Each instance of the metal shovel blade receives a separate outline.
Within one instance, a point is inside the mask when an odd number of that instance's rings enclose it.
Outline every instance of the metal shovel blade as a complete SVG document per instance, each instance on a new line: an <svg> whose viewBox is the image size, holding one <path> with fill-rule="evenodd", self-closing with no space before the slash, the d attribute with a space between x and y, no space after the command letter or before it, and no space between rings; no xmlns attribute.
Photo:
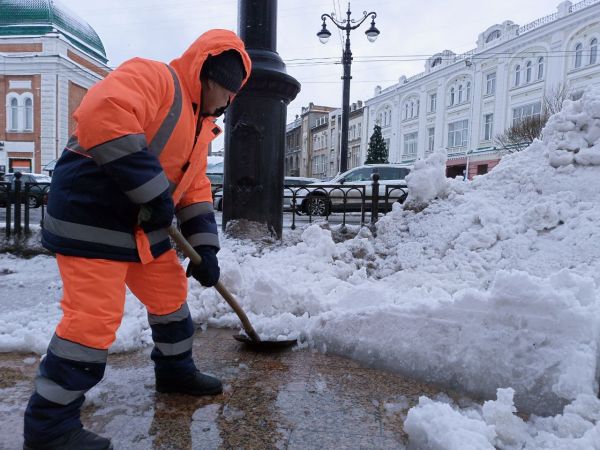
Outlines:
<svg viewBox="0 0 600 450"><path fill-rule="evenodd" d="M247 336L242 334L238 334L233 336L235 340L239 341L246 345L250 349L256 351L278 351L286 349L297 345L297 339L283 340L254 340Z"/></svg>

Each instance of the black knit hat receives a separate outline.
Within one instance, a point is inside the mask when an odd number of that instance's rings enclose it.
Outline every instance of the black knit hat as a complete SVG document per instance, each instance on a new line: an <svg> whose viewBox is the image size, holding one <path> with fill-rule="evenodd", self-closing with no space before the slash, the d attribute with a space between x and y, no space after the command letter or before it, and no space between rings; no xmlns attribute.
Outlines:
<svg viewBox="0 0 600 450"><path fill-rule="evenodd" d="M203 65L201 72L201 77L205 77L213 80L226 89L232 92L237 93L241 88L245 73L243 62L239 53L234 50L228 50L215 56L209 55Z"/></svg>

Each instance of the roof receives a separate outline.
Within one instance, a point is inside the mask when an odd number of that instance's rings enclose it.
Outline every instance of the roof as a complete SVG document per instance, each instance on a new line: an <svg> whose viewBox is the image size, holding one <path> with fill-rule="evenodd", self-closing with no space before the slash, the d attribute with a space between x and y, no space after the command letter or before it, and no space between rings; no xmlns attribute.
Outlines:
<svg viewBox="0 0 600 450"><path fill-rule="evenodd" d="M93 28L85 21L62 4L57 0L0 0L0 36L8 36L12 37L23 36L42 36L56 31L61 34L80 50L104 63L107 62L106 53L102 42Z"/></svg>

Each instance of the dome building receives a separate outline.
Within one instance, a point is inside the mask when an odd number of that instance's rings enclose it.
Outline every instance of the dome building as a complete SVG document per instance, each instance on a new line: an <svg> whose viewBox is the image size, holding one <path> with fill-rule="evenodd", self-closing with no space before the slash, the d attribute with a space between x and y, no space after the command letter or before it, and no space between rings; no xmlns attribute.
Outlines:
<svg viewBox="0 0 600 450"><path fill-rule="evenodd" d="M56 0L0 0L0 102L4 103L0 111L0 173L18 171L40 173L59 156L75 126L72 115L89 88L109 73L105 49L98 35L90 25Z"/></svg>

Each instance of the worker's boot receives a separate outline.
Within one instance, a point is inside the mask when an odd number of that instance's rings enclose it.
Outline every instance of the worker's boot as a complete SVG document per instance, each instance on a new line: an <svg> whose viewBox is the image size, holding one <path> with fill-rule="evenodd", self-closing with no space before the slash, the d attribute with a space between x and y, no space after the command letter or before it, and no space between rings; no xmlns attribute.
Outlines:
<svg viewBox="0 0 600 450"><path fill-rule="evenodd" d="M53 440L39 445L33 445L25 442L24 446L24 450L109 450L113 448L109 439L100 436L90 431L80 428L76 428Z"/></svg>
<svg viewBox="0 0 600 450"><path fill-rule="evenodd" d="M216 395L222 393L223 389L222 384L217 378L204 374L197 370L195 372L181 377L165 376L156 375L156 390L161 393L179 393L197 396L208 395Z"/></svg>
<svg viewBox="0 0 600 450"><path fill-rule="evenodd" d="M182 393L192 395L215 395L222 392L222 384L218 379L201 373L197 370L192 357L192 349L194 328L187 304L185 302L178 310L166 315L160 315L148 314L150 325L155 346L151 353L151 357L155 363L156 391L163 393Z"/></svg>

